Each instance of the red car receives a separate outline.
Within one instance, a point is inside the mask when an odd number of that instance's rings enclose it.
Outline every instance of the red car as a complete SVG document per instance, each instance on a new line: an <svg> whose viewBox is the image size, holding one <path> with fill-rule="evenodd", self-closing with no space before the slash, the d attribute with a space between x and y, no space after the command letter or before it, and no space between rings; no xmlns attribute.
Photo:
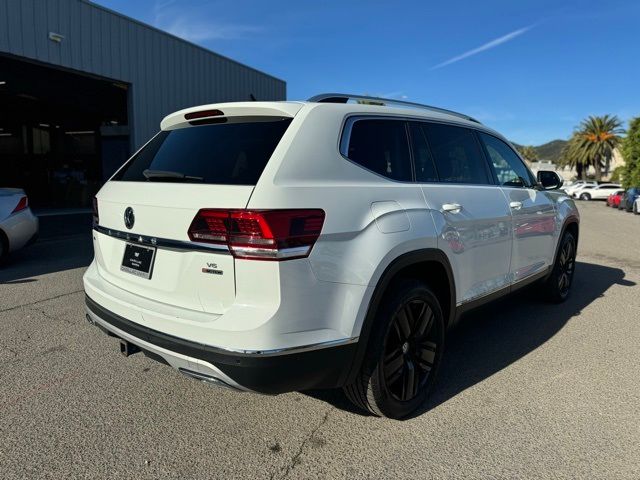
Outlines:
<svg viewBox="0 0 640 480"><path fill-rule="evenodd" d="M618 207L620 203L624 190L618 190L613 193L609 195L606 201L606 205L612 207Z"/></svg>

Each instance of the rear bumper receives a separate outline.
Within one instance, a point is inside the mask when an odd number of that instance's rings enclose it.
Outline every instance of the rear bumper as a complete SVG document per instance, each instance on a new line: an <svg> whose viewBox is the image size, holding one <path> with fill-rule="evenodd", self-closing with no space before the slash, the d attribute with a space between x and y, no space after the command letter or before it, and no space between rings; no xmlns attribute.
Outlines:
<svg viewBox="0 0 640 480"><path fill-rule="evenodd" d="M318 388L332 388L342 386L353 363L357 347L357 341L336 344L331 342L322 344L302 346L291 350L244 353L230 351L183 339L148 328L113 313L86 296L86 310L88 319L94 324L112 335L135 345L144 351L150 353L152 358L162 361L191 376L215 383L219 383L240 390L271 394Z"/></svg>
<svg viewBox="0 0 640 480"><path fill-rule="evenodd" d="M37 217L28 208L17 213L10 215L7 219L3 221L0 227L6 234L9 241L9 251L15 251L28 245L34 242L37 237L39 229L39 222Z"/></svg>

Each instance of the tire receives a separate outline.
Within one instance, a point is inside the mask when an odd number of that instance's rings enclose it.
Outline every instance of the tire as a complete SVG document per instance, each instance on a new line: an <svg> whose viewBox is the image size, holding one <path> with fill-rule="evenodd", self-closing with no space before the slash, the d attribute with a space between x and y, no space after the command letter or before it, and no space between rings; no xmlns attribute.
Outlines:
<svg viewBox="0 0 640 480"><path fill-rule="evenodd" d="M580 195L580 200L588 201L591 200L591 196L588 194L586 193L584 193Z"/></svg>
<svg viewBox="0 0 640 480"><path fill-rule="evenodd" d="M5 262L8 256L8 241L3 232L1 230L0 232L0 266L2 266Z"/></svg>
<svg viewBox="0 0 640 480"><path fill-rule="evenodd" d="M575 268L576 244L575 238L572 233L566 232L562 238L558 251L557 257L551 274L544 284L545 292L548 299L554 303L562 303L569 297Z"/></svg>
<svg viewBox="0 0 640 480"><path fill-rule="evenodd" d="M408 416L424 404L433 385L440 365L444 348L445 323L441 307L436 295L422 282L415 280L401 280L386 296L377 312L361 370L353 383L344 387L345 394L356 406L375 415L398 419Z"/></svg>

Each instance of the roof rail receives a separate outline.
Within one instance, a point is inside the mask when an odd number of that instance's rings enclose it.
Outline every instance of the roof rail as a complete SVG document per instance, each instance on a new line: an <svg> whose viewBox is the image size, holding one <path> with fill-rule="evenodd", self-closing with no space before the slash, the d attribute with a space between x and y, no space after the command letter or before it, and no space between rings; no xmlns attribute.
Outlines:
<svg viewBox="0 0 640 480"><path fill-rule="evenodd" d="M459 117L480 124L481 122L470 116L457 112L437 107L411 102L393 99L361 95L357 95L338 93L323 93L314 96L308 99L309 102L328 103L346 103L350 100L366 100L366 101L378 103L383 106L390 104L418 108L451 115Z"/></svg>

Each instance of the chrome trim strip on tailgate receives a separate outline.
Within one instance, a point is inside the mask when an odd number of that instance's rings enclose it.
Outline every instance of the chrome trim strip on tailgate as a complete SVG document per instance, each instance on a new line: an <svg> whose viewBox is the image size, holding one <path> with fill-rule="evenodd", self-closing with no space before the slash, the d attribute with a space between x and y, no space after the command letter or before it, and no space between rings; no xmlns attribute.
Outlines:
<svg viewBox="0 0 640 480"><path fill-rule="evenodd" d="M125 232L108 228L98 225L94 225L93 230L105 235L115 238L121 239L130 242L148 246L154 246L160 248L184 251L199 251L222 254L230 254L229 248L225 245L219 245L196 242L175 240L148 236L138 234L130 232Z"/></svg>
<svg viewBox="0 0 640 480"><path fill-rule="evenodd" d="M221 347L215 347L234 353L240 353L244 355L270 356L275 355L284 355L288 354L308 352L321 349L349 345L358 342L359 337L350 337L352 338L347 338L321 342L299 346L262 350L250 350L232 349Z"/></svg>

